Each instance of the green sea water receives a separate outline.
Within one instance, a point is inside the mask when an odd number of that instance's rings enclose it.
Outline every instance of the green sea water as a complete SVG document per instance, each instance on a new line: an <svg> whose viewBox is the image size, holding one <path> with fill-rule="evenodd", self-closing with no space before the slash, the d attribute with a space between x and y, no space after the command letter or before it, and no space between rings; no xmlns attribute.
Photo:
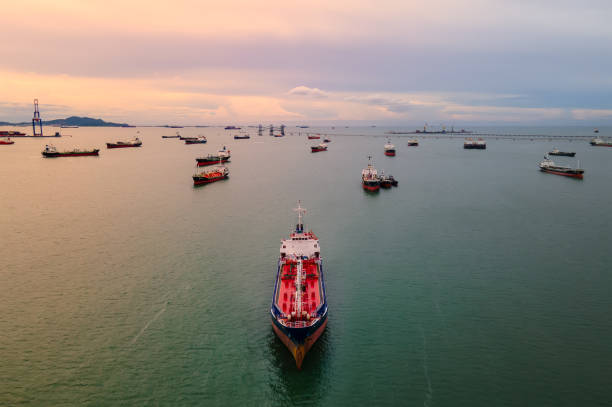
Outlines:
<svg viewBox="0 0 612 407"><path fill-rule="evenodd" d="M586 140L552 141L548 138L488 140L487 151L463 151L461 138L421 137L418 148L406 146L407 137L392 137L398 153L394 158L383 157L383 128L293 129L286 138L258 137L234 141L231 132L218 128L180 128L182 135L207 134L209 144L188 146L176 139L161 139L176 130L157 128L63 128L66 137L53 141L58 148L103 146L105 142L140 136L144 144L140 149L101 150L100 157L43 159L40 153L47 140L14 139L17 144L0 148L0 404L41 406L188 405L223 406L261 405L516 406L600 406L612 404L612 148L591 147ZM293 209L299 198L308 210L304 223L321 239L329 307L329 325L298 371L290 353L272 332L269 315L280 240L288 235L296 218ZM193 188L194 157L214 152L224 145L231 149L230 180ZM582 181L538 172L537 164L552 147L575 151L586 176ZM373 195L361 190L360 175L370 154L376 167L398 178L399 187ZM304 131L335 133L327 152L311 154ZM584 136L592 130L577 128L521 129L513 132ZM575 159L558 158L558 162L577 164ZM508 129L492 128L483 130L507 133Z"/></svg>

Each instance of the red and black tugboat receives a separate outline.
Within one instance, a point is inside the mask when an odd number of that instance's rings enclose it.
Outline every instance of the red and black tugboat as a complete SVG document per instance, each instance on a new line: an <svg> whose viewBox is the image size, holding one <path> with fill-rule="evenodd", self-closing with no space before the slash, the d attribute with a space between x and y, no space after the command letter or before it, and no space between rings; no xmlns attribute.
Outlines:
<svg viewBox="0 0 612 407"><path fill-rule="evenodd" d="M137 147L141 147L142 145L142 141L137 137L132 140L126 142L122 141L118 141L115 143L106 143L108 149L120 148Z"/></svg>
<svg viewBox="0 0 612 407"><path fill-rule="evenodd" d="M380 187L380 180L378 176L377 171L371 164L371 156L369 156L369 161L368 165L362 172L362 185L363 189L368 191L375 192L379 191Z"/></svg>
<svg viewBox="0 0 612 407"><path fill-rule="evenodd" d="M230 159L230 150L226 150L225 145L221 151L220 149L217 155L210 154L205 157L200 157L196 158L197 164L198 167L213 165L222 162L228 162Z"/></svg>
<svg viewBox="0 0 612 407"><path fill-rule="evenodd" d="M327 151L328 146L324 143L321 143L315 146L311 146L311 152L313 153L318 152Z"/></svg>
<svg viewBox="0 0 612 407"><path fill-rule="evenodd" d="M387 142L384 147L384 152L385 156L395 156L396 154L396 150L394 145L392 144L391 144L390 140L387 140Z"/></svg>
<svg viewBox="0 0 612 407"><path fill-rule="evenodd" d="M584 170L582 169L556 165L548 156L545 156L543 161L539 165L541 171L557 175L565 176L579 179L583 179Z"/></svg>
<svg viewBox="0 0 612 407"><path fill-rule="evenodd" d="M85 150L76 149L68 151L59 151L52 145L46 145L44 150L42 151L42 155L47 158L56 157L64 157L87 156L99 156L99 149Z"/></svg>
<svg viewBox="0 0 612 407"><path fill-rule="evenodd" d="M211 168L199 173L194 174L192 178L193 178L194 186L202 185L226 179L229 177L229 171L220 161L219 165Z"/></svg>
<svg viewBox="0 0 612 407"><path fill-rule="evenodd" d="M9 138L5 139L0 139L0 145L10 145L14 144L14 141L13 141Z"/></svg>
<svg viewBox="0 0 612 407"><path fill-rule="evenodd" d="M312 231L305 232L302 221L302 217L306 210L298 203L296 210L298 214L298 222L289 239L281 240L280 257L278 263L276 280L272 300L272 305L270 310L273 330L293 355L299 370L307 353L323 332L327 324L328 310L319 240Z"/></svg>

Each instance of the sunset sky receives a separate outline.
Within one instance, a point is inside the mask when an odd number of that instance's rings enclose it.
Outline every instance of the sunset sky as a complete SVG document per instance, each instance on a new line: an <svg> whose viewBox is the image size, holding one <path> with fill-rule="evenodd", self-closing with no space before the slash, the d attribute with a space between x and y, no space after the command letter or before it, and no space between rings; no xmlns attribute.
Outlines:
<svg viewBox="0 0 612 407"><path fill-rule="evenodd" d="M134 124L315 123L349 122L403 124L441 123L574 124L595 125L612 124L612 1L525 0L335 1L304 0L266 1L198 1L176 0L171 2L74 0L35 1L3 2L0 17L0 121L18 121L31 119L32 100L38 97L44 119L81 115Z"/></svg>

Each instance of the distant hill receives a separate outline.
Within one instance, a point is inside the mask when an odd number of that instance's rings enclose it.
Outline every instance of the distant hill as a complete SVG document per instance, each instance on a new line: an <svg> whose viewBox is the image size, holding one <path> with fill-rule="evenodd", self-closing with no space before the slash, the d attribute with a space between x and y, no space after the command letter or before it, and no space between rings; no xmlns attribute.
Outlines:
<svg viewBox="0 0 612 407"><path fill-rule="evenodd" d="M71 126L88 127L135 127L125 123L121 123L107 122L101 119L97 119L85 117L72 116L64 119L46 120L43 119L43 125L58 126L67 125ZM11 122L0 122L0 125L11 125L20 126L31 125L31 122L9 123Z"/></svg>

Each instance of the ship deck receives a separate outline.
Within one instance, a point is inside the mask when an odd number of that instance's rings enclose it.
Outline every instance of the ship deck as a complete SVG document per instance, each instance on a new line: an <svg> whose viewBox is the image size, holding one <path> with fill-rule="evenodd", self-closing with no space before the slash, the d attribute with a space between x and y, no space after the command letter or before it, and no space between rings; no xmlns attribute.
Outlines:
<svg viewBox="0 0 612 407"><path fill-rule="evenodd" d="M305 285L306 289L302 294L302 310L307 312L312 315L322 303L322 289L321 285L319 264L314 260L303 260L303 269L305 272ZM297 262L287 261L282 263L279 275L278 289L276 303L279 309L285 314L289 314L295 311L295 281L297 269Z"/></svg>

